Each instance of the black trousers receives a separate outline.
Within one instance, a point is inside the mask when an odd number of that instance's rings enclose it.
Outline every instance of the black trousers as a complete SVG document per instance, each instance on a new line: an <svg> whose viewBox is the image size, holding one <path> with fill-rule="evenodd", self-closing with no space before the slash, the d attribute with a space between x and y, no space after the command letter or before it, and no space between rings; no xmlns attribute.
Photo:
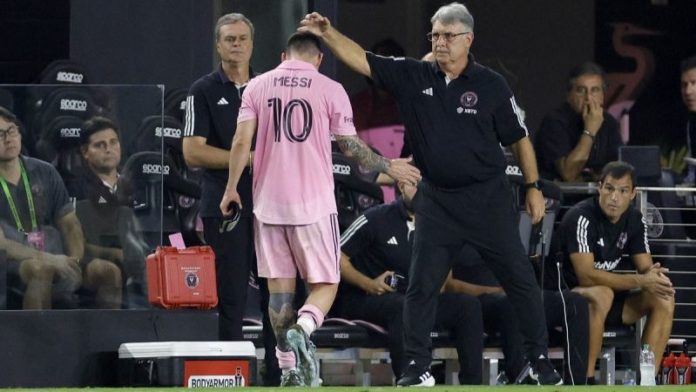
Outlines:
<svg viewBox="0 0 696 392"><path fill-rule="evenodd" d="M469 296L462 294L443 294L438 297L434 330L450 331L457 351L460 365L459 380L460 384L480 384L482 379L483 326L480 304L476 297ZM351 292L343 297L344 317L364 320L381 326L389 331L388 343L394 376L400 376L406 368L407 363L405 355L403 336L403 313L404 295L399 292L376 296Z"/></svg>
<svg viewBox="0 0 696 392"><path fill-rule="evenodd" d="M586 299L576 293L567 290L563 292L563 300L559 292L544 290L543 294L546 319L548 330L556 332L561 328L562 337L558 343L564 346L564 382L570 386L573 382L577 385L585 385L589 337L589 320L588 305ZM513 380L521 371L526 363L523 351L523 338L519 329L519 324L512 304L505 295L483 295L478 298L481 302L485 331L489 333L500 333L501 344L505 358L505 370L509 379ZM567 340L564 318L563 301L564 300L568 321Z"/></svg>
<svg viewBox="0 0 696 392"><path fill-rule="evenodd" d="M524 252L519 236L517 215L513 207L511 188L503 175L488 181L474 184L460 190L450 191L436 189L425 182L421 183L413 201L416 214L416 227L409 282L404 309L404 333L407 359L416 361L417 366L427 367L431 361L431 340L429 334L435 322L435 312L439 291L455 259L465 244L469 244L479 252L505 290L517 314L527 357L534 358L547 353L548 337L540 290L537 284L533 269Z"/></svg>
<svg viewBox="0 0 696 392"><path fill-rule="evenodd" d="M203 218L205 242L212 247L216 257L217 286L219 301L218 307L219 315L219 339L223 341L243 340L242 326L246 308L248 287L250 272L257 270L256 257L253 238L253 219L249 217L242 217L232 231L220 233L219 229L222 222L221 218ZM276 341L268 313L268 307L269 295L266 280L258 278L261 299L260 308L262 316L266 371L264 378L264 385L279 385L280 379L280 372L275 354Z"/></svg>

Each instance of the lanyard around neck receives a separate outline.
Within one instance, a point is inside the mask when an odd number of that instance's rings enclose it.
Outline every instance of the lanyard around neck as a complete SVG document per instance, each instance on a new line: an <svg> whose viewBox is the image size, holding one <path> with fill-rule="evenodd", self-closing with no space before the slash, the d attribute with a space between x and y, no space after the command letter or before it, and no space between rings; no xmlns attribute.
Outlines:
<svg viewBox="0 0 696 392"><path fill-rule="evenodd" d="M31 230L36 231L38 227L33 198L27 174L20 159L20 171L26 195L30 216L32 226ZM21 232L26 232L21 221L16 205L10 192L6 180L0 176L0 182L7 200L18 230Z"/></svg>

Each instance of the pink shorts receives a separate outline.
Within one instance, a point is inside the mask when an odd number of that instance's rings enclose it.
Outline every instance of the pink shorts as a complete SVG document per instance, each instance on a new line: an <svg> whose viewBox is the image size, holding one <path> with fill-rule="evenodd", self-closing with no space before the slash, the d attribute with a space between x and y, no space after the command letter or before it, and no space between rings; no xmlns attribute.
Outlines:
<svg viewBox="0 0 696 392"><path fill-rule="evenodd" d="M259 276L267 278L295 278L299 272L300 277L309 283L338 283L340 278L339 261L339 234L337 218L337 214L331 214L317 222L307 225L281 225L267 224L255 219L254 229L255 245Z"/></svg>

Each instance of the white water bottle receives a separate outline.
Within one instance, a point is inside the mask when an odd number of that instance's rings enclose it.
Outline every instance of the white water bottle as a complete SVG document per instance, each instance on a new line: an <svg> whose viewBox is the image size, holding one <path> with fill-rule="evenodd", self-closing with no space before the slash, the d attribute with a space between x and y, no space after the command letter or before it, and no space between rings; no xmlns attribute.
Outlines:
<svg viewBox="0 0 696 392"><path fill-rule="evenodd" d="M656 385L655 380L655 357L648 344L644 344L642 350L640 354L640 386L652 386Z"/></svg>

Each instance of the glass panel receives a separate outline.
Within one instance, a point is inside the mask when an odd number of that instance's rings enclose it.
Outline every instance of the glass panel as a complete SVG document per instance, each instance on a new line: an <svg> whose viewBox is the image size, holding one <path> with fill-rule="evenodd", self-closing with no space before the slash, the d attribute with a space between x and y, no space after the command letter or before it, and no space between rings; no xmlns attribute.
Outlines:
<svg viewBox="0 0 696 392"><path fill-rule="evenodd" d="M12 309L35 308L133 308L148 307L144 262L147 255L170 234L182 231L182 222L187 218L188 236L196 239L195 210L200 191L197 183L188 179L195 175L187 171L181 153L183 95L171 96L165 106L163 86L153 85L0 85L0 105L10 111L0 115L0 173L5 183L0 192L0 263L7 271L0 271L0 308ZM18 121L11 121L7 113L13 113ZM119 282L112 285L97 283L106 281ZM20 134L14 133L14 124L20 128Z"/></svg>

